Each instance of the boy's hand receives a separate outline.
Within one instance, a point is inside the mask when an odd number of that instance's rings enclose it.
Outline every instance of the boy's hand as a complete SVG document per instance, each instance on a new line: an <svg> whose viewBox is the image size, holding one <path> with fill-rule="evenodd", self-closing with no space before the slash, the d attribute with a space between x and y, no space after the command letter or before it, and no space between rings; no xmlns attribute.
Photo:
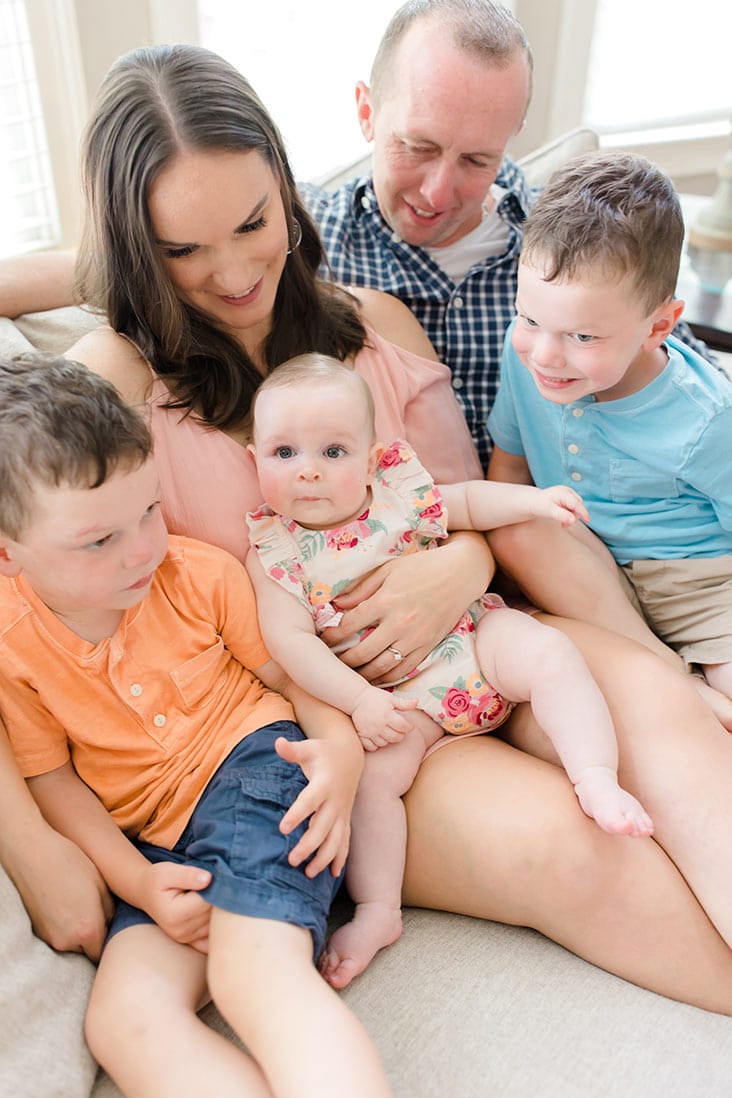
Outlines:
<svg viewBox="0 0 732 1098"><path fill-rule="evenodd" d="M359 749L354 753L355 737L352 743L333 739L310 739L294 742L281 737L275 741L275 748L279 756L285 760L299 765L308 780L308 784L285 814L280 824L280 831L287 835L310 816L306 832L290 853L289 860L295 867L314 854L304 871L308 877L314 877L329 865L333 876L339 876L345 863L350 839L350 818L354 798L363 765L363 757Z"/></svg>
<svg viewBox="0 0 732 1098"><path fill-rule="evenodd" d="M367 685L352 711L351 718L365 750L372 751L389 744L399 742L413 726L408 719L400 715L399 711L413 709L417 707L417 698L408 698Z"/></svg>
<svg viewBox="0 0 732 1098"><path fill-rule="evenodd" d="M557 521L563 526L571 526L578 518L588 524L589 520L589 514L580 496L570 487L562 485L557 485L544 489L537 489L536 496L536 508L533 513L538 517L546 517Z"/></svg>
<svg viewBox="0 0 732 1098"><path fill-rule="evenodd" d="M202 953L207 953L209 924L211 905L197 894L210 883L211 873L193 865L182 865L172 862L148 864L145 871L143 885L145 900L144 904L140 904L162 930L174 941L191 946Z"/></svg>

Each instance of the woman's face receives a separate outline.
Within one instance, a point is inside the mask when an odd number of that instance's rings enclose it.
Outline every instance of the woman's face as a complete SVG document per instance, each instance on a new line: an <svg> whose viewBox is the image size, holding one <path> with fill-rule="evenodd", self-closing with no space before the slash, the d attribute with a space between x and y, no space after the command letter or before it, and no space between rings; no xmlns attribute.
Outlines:
<svg viewBox="0 0 732 1098"><path fill-rule="evenodd" d="M184 150L169 163L150 188L149 209L156 243L165 269L180 299L208 315L213 321L240 342L254 358L264 338L269 334L275 297L287 256L288 238L286 219L277 177L258 150L243 151L209 150Z"/></svg>

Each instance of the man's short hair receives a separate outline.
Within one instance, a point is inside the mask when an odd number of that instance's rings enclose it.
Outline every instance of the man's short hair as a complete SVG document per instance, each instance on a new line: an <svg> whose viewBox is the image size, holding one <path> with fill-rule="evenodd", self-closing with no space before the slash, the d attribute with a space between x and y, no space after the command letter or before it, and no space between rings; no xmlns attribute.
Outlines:
<svg viewBox="0 0 732 1098"><path fill-rule="evenodd" d="M646 158L628 153L600 152L577 157L554 173L540 195L525 225L521 258L546 268L542 276L548 281L572 279L594 274L616 279L631 276L636 292L649 313L674 296L684 236L684 226L678 197L668 177Z"/></svg>
<svg viewBox="0 0 732 1098"><path fill-rule="evenodd" d="M394 74L394 57L397 47L413 24L420 20L437 19L448 29L456 48L495 68L507 68L518 53L524 53L531 71L533 62L527 37L521 25L508 8L491 0L408 0L398 10L389 23L378 47L370 75L371 92L375 103L380 102Z"/></svg>
<svg viewBox="0 0 732 1098"><path fill-rule="evenodd" d="M138 412L124 403L114 386L82 365L61 357L29 353L13 358L0 358L0 529L13 540L19 540L32 515L34 488L39 483L51 487L65 485L92 489L102 485L118 466L141 466L152 452L152 439L147 425Z"/></svg>

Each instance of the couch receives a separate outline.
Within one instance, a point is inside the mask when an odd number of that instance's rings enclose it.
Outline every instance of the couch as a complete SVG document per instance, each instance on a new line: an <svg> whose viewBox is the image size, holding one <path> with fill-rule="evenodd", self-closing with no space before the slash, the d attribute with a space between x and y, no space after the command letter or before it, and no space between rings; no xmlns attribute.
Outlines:
<svg viewBox="0 0 732 1098"><path fill-rule="evenodd" d="M379 954L367 971L342 994L373 1036L397 1098L727 1098L732 1092L732 1019L671 1001L631 985L583 961L534 931L450 914L407 909L401 941ZM82 1021L94 968L83 956L56 954L33 935L28 917L9 879L0 870L0 1033L0 1098L120 1098L120 1091L95 1065L82 1039ZM61 353L98 320L78 308L0 320L0 354L36 348ZM526 159L532 182L541 183L555 163L596 143L593 134L579 130ZM212 1005L202 1012L206 1022L235 1038ZM348 168L327 178L333 185L354 172ZM334 918L344 918L344 899L337 906Z"/></svg>

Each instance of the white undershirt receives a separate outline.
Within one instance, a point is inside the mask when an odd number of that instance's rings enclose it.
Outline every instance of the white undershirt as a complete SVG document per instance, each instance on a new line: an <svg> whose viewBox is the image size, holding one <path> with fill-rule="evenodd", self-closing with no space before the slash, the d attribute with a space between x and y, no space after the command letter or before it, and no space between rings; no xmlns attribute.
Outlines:
<svg viewBox="0 0 732 1098"><path fill-rule="evenodd" d="M460 282L471 267L488 257L502 254L508 246L510 228L497 214L497 206L506 193L505 189L493 184L484 204L483 219L477 227L453 243L445 246L424 248L426 252L454 282Z"/></svg>

